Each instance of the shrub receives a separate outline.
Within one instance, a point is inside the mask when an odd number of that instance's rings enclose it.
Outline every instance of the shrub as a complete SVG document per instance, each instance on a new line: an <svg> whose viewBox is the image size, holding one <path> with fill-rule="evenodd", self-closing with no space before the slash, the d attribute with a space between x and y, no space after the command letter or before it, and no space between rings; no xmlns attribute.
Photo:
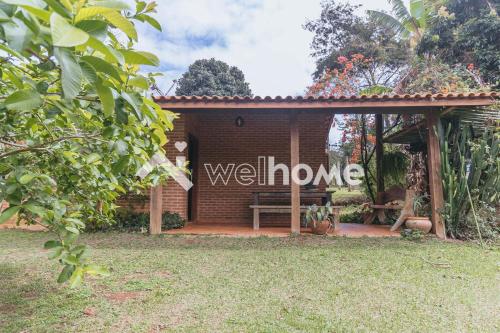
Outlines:
<svg viewBox="0 0 500 333"><path fill-rule="evenodd" d="M457 230L456 234L458 239L471 240L478 239L479 237L478 231L480 232L483 240L492 241L498 240L500 233L500 226L498 223L498 219L495 207L480 201L475 203L477 219L478 224L477 224L471 211L466 216L459 218Z"/></svg>
<svg viewBox="0 0 500 333"><path fill-rule="evenodd" d="M150 217L149 213L143 212L135 212L128 210L119 210L115 216L114 221L111 225L104 223L97 223L89 224L86 230L92 232L120 231L133 232L148 232L149 230ZM162 230L178 229L184 227L186 221L177 213L172 213L167 211L162 214Z"/></svg>
<svg viewBox="0 0 500 333"><path fill-rule="evenodd" d="M340 217L340 222L343 223L363 223L363 213L364 215L363 209L361 206L353 205L352 206L348 206L341 210Z"/></svg>
<svg viewBox="0 0 500 333"><path fill-rule="evenodd" d="M163 213L162 218L162 230L179 229L184 227L186 222L178 213L173 213L166 211L168 212Z"/></svg>

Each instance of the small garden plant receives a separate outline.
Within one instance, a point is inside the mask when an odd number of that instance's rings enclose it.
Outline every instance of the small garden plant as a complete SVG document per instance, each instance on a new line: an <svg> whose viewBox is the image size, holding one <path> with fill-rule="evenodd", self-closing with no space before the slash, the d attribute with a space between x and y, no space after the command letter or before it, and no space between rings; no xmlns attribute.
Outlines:
<svg viewBox="0 0 500 333"><path fill-rule="evenodd" d="M313 205L308 207L305 216L305 227L311 226L313 233L318 234L325 234L329 231L332 226L333 218L333 208L329 202L324 206Z"/></svg>

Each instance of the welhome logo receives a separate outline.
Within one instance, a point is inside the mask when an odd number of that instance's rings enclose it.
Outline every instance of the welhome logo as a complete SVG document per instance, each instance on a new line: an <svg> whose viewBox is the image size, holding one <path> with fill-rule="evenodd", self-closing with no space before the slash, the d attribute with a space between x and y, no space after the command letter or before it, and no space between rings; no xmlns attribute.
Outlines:
<svg viewBox="0 0 500 333"><path fill-rule="evenodd" d="M217 164L205 163L204 167L212 185L228 185L232 180L243 186L248 186L257 184L265 186L282 185L290 185L290 181L302 186L307 185L319 185L322 181L329 185L335 178L335 183L339 185L343 185L343 180L348 184L354 186L361 184L361 179L364 175L362 166L355 164L350 164L345 167L341 176L341 169L337 166L332 166L329 171L323 164L315 172L308 164L299 164L290 169L286 164L280 163L276 164L274 156L259 156L257 162L257 166L247 163L238 164L234 163L222 164ZM282 184L276 184L276 175L282 174Z"/></svg>
<svg viewBox="0 0 500 333"><path fill-rule="evenodd" d="M156 153L149 162L142 166L136 174L137 177L144 178L152 171L153 167L158 165L162 165L169 169L171 175L174 180L186 191L187 191L193 187L193 184L186 175L185 173L180 170L180 167L184 166L186 161L184 156L178 156L176 159L176 166L162 153Z"/></svg>
<svg viewBox="0 0 500 333"><path fill-rule="evenodd" d="M317 186L322 182L330 185L334 179L336 184L341 186L345 182L351 186L361 185L364 174L363 167L358 164L348 164L341 173L340 167L335 165L328 170L322 165L316 170L306 164L299 164L290 169L285 163L280 163L276 164L274 156L258 156L256 166L249 163L235 164L237 163L217 164L205 163L204 167L212 186L226 186L232 181L244 186L256 185L269 186L280 185L289 186L291 181L302 186L307 185L312 185ZM167 167L171 172L172 177L184 190L188 191L194 185L180 168L186 164L186 160L184 156L177 156L175 165L162 153L156 153L153 158L140 169L136 175L141 178L146 177L151 171L154 166L163 165ZM175 147L180 152L184 151L187 146L186 142L176 142ZM282 184L276 184L276 175L281 175Z"/></svg>

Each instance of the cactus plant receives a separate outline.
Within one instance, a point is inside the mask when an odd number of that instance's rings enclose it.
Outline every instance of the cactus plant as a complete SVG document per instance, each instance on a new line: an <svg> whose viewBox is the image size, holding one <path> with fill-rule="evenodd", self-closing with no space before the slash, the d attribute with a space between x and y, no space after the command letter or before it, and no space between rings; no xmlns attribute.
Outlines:
<svg viewBox="0 0 500 333"><path fill-rule="evenodd" d="M442 213L445 219L448 233L451 237L456 237L457 232L461 226L460 224L464 217L471 212L474 216L479 239L481 236L474 206L479 201L492 205L498 201L498 194L500 190L499 170L500 160L500 143L499 136L492 127L487 127L481 136L475 138L473 129L462 124L456 119L449 122L445 133L442 133L440 139L442 164L441 169L443 181L443 192L445 200L445 208Z"/></svg>

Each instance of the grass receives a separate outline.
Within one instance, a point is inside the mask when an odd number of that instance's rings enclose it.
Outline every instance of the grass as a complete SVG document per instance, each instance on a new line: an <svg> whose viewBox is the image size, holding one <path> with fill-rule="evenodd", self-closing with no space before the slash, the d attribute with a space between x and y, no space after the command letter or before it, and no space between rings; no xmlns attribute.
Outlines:
<svg viewBox="0 0 500 333"><path fill-rule="evenodd" d="M362 191L358 189L354 189L350 191L345 187L333 187L334 191L332 195L332 200L335 201L344 201L353 198L359 198L359 197L368 199L364 193Z"/></svg>
<svg viewBox="0 0 500 333"><path fill-rule="evenodd" d="M86 235L82 237L92 247L91 256L96 263L108 265L114 271L108 279L88 279L83 287L72 289L56 283L58 264L46 260L47 252L39 249L50 234L0 230L0 332L245 332L377 332L425 331L442 332L459 331L496 332L500 331L498 268L500 253L498 248L483 249L469 243L446 243L431 239L417 243L399 239L356 239L309 237L243 239L210 237L151 237L138 234L111 233Z"/></svg>

